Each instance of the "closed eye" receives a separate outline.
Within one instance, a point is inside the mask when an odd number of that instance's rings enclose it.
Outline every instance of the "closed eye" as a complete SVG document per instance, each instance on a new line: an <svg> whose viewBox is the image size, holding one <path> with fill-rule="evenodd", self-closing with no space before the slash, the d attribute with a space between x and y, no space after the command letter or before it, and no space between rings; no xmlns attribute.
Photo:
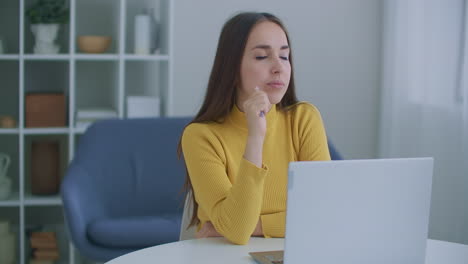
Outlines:
<svg viewBox="0 0 468 264"><path fill-rule="evenodd" d="M288 61L289 58L286 56L280 56L280 58L286 61Z"/></svg>
<svg viewBox="0 0 468 264"><path fill-rule="evenodd" d="M266 56L256 56L257 61L258 60L262 60L268 57Z"/></svg>

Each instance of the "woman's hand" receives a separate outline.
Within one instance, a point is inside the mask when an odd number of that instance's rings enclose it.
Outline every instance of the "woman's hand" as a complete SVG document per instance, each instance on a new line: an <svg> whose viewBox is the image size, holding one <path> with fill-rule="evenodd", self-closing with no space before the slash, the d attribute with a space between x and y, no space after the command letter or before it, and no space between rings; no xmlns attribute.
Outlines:
<svg viewBox="0 0 468 264"><path fill-rule="evenodd" d="M265 115L269 110L271 106L269 101L268 96L265 92L256 87L254 92L244 101L243 105L243 109L246 115L247 122L248 128L248 133L249 137L257 137L264 138L266 131L266 120Z"/></svg>
<svg viewBox="0 0 468 264"><path fill-rule="evenodd" d="M222 235L217 232L214 227L212 223L208 221L208 222L205 223L201 229L201 230L198 231L195 236L198 240L198 238L215 237L221 237Z"/></svg>
<svg viewBox="0 0 468 264"><path fill-rule="evenodd" d="M259 220L255 229L252 235L253 236L255 236L259 237L264 236L263 231L262 223L261 220Z"/></svg>
<svg viewBox="0 0 468 264"><path fill-rule="evenodd" d="M246 144L246 148L244 154L244 158L254 164L261 169L262 165L262 158L263 144L267 128L266 119L265 115L269 110L271 106L268 98L267 94L256 87L255 91L244 101L243 105L243 109L245 113L247 121L248 131L248 135Z"/></svg>

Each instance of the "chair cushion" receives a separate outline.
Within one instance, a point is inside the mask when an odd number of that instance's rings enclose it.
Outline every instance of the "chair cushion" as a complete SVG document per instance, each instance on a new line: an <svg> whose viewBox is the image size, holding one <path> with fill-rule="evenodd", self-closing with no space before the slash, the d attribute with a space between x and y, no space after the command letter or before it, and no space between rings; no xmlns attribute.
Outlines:
<svg viewBox="0 0 468 264"><path fill-rule="evenodd" d="M180 216L175 215L173 216L153 216L122 218L113 218L93 220L87 227L87 235L90 240L99 245L104 247L125 248L142 248L170 242L178 241L181 221Z"/></svg>

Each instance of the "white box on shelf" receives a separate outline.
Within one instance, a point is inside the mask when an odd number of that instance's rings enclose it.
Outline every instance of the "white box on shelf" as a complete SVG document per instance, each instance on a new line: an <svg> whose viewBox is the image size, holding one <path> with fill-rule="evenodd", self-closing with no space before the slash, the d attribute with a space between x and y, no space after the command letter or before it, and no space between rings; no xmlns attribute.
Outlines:
<svg viewBox="0 0 468 264"><path fill-rule="evenodd" d="M148 96L127 96L127 118L133 118L156 117L160 117L160 100L158 97Z"/></svg>
<svg viewBox="0 0 468 264"><path fill-rule="evenodd" d="M110 108L81 108L77 110L76 118L79 119L104 119L117 118L118 116L117 111L114 110Z"/></svg>

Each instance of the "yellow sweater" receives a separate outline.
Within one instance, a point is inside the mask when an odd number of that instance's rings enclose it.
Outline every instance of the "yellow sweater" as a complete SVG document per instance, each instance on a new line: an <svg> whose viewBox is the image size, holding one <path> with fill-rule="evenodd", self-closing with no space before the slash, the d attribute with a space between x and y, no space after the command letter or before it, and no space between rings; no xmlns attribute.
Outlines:
<svg viewBox="0 0 468 264"><path fill-rule="evenodd" d="M196 201L199 205L197 215L201 222L200 228L206 221L211 221L217 231L230 241L237 244L246 244L260 219L265 237L284 237L288 164L292 161L329 160L330 158L325 131L319 111L316 107L308 103L298 103L286 112L277 110L275 105L266 115L267 121L267 130L263 147L263 167L259 168L243 158L247 136L247 122L244 114L235 106L223 123L194 123L188 126L183 133L182 142L183 154L193 187Z"/></svg>

